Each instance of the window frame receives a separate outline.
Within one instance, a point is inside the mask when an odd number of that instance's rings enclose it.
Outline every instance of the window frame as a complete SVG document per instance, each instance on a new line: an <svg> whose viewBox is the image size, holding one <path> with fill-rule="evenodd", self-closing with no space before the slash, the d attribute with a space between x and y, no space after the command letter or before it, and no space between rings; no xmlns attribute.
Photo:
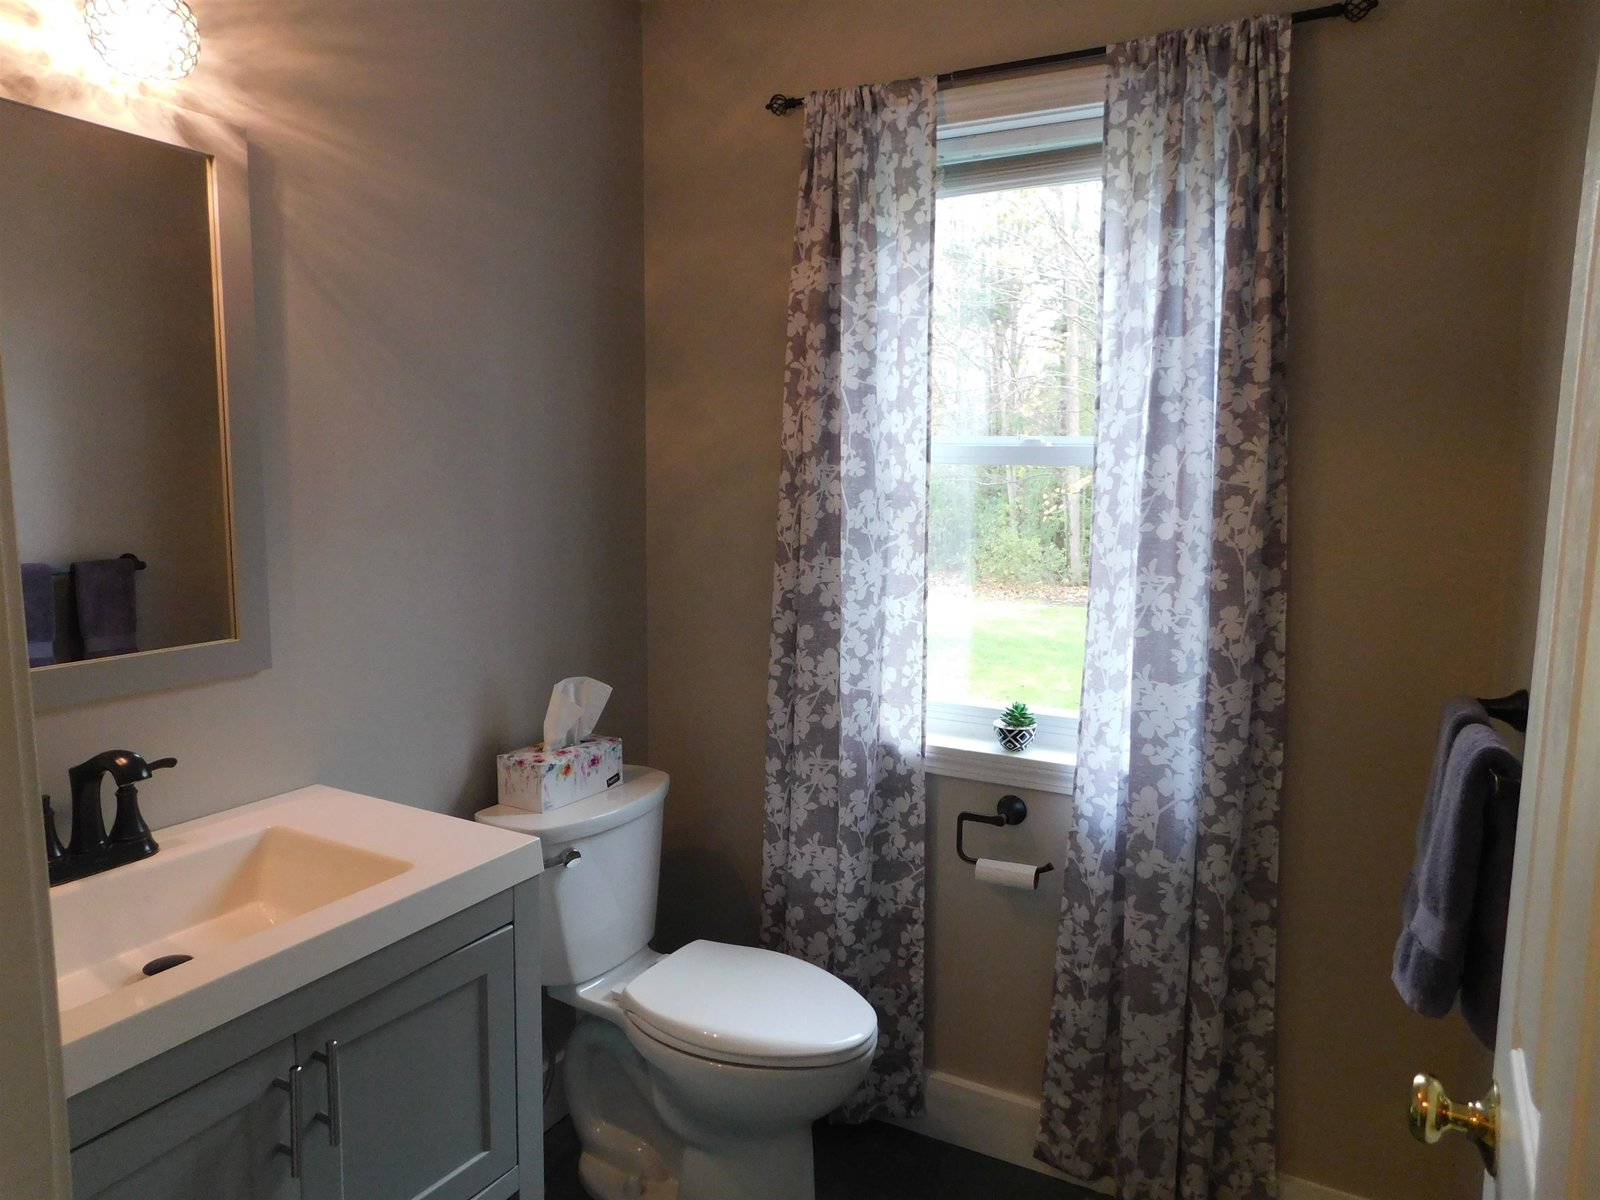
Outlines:
<svg viewBox="0 0 1600 1200"><path fill-rule="evenodd" d="M937 699L930 692L925 703L924 757L926 770L937 775L1048 791L1067 792L1071 789L1077 753L1078 710L1033 707L1037 722L1034 742L1024 751L1006 751L999 746L992 725L998 714L994 707ZM967 437L930 439L930 465L1016 465L1093 468L1094 437Z"/></svg>
<svg viewBox="0 0 1600 1200"><path fill-rule="evenodd" d="M970 186L973 171L992 162L996 181L1025 176L1029 159L1093 149L1096 162L1103 139L1105 64L1096 63L1035 75L942 90L938 134L940 165L952 167L952 189L944 193L942 169L940 193L958 195L973 190L1000 190L1020 184L1003 182L992 188ZM924 748L926 770L935 775L1062 793L1071 791L1076 760L1079 713L1073 710L1035 708L1037 734L1025 751L1009 752L999 747L992 725L999 713L993 708L927 696ZM1093 468L1094 437L1017 437L930 438L930 465L1003 465ZM1020 169L1013 175L1002 169L1009 161Z"/></svg>
<svg viewBox="0 0 1600 1200"><path fill-rule="evenodd" d="M1078 716L1077 710L1034 709L1038 731L1034 743L1019 753L1000 749L992 727L998 713L990 707L929 699L926 706L925 765L929 772L941 776L1055 792L1069 792L1076 763Z"/></svg>

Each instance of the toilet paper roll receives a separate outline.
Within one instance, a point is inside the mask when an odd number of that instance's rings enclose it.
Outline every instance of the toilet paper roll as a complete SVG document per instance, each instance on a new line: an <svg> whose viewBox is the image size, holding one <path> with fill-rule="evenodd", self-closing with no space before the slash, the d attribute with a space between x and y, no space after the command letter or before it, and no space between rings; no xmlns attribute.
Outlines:
<svg viewBox="0 0 1600 1200"><path fill-rule="evenodd" d="M1017 888L1033 891L1037 889L1037 867L1031 864L984 858L978 858L975 868L975 877L978 881L1004 887Z"/></svg>

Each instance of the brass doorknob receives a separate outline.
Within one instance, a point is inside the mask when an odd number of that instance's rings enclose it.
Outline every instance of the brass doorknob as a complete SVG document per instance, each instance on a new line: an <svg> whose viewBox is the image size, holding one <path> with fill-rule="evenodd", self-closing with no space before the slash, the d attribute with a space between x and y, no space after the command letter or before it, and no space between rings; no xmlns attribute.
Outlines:
<svg viewBox="0 0 1600 1200"><path fill-rule="evenodd" d="M1499 1101L1498 1087L1494 1083L1483 1100L1461 1104L1450 1101L1438 1080L1428 1074L1418 1074L1413 1078L1410 1107L1410 1128L1415 1139L1430 1145L1437 1143L1446 1132L1464 1133L1472 1139L1478 1148L1486 1169L1491 1176L1495 1174Z"/></svg>

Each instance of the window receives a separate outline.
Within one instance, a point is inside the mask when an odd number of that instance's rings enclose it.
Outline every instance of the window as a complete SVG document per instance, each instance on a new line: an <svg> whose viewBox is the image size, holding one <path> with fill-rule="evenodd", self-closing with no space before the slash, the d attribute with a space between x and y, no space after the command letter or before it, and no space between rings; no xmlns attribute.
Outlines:
<svg viewBox="0 0 1600 1200"><path fill-rule="evenodd" d="M941 98L934 276L928 623L929 766L937 772L1033 786L1059 786L1072 761L1082 672L1093 473L1093 427L1099 333L1100 213L1104 67L1096 67L948 90ZM990 725L999 710L1012 701L1026 701L1041 719L1035 747L1020 758L1000 753Z"/></svg>

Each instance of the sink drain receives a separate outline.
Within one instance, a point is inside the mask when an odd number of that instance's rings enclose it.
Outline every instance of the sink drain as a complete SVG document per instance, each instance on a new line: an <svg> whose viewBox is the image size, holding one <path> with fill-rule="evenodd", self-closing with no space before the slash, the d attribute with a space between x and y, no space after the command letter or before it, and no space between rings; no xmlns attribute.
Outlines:
<svg viewBox="0 0 1600 1200"><path fill-rule="evenodd" d="M144 976L153 976L186 962L191 961L193 956L185 954L173 954L156 958L145 964L142 969Z"/></svg>

